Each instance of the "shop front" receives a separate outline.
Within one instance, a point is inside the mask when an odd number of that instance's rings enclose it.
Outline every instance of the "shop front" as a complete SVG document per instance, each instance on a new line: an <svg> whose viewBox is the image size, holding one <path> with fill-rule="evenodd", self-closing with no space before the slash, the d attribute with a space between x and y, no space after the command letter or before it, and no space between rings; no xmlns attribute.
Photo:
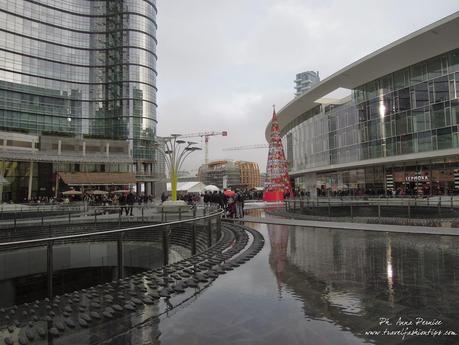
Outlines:
<svg viewBox="0 0 459 345"><path fill-rule="evenodd" d="M368 167L356 169L306 174L295 178L295 182L298 188L317 196L361 196L413 196L422 197L444 195L459 195L459 159L440 162L424 162L402 165L388 165Z"/></svg>

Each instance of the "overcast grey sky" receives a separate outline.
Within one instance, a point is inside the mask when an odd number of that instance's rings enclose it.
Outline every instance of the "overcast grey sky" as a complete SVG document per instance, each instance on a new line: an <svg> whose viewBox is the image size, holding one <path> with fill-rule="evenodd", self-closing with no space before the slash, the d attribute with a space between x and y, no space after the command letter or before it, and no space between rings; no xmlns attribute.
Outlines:
<svg viewBox="0 0 459 345"><path fill-rule="evenodd" d="M265 143L264 132L272 113L272 103L279 109L293 98L295 74L307 70L319 71L322 79L364 56L410 33L459 10L459 0L387 0L383 1L359 0L158 0L158 89L158 133L163 136L173 133L188 133L212 130L228 130L228 137L210 137L209 159L232 158L257 162L263 172L266 167L267 149L240 151L221 151L226 147ZM204 152L196 152L185 165L185 169L196 170L204 160Z"/></svg>

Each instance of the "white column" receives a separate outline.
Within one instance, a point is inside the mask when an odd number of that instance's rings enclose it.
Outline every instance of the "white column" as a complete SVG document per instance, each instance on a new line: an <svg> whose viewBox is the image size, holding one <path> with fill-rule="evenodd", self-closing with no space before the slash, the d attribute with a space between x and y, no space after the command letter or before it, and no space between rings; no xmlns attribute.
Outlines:
<svg viewBox="0 0 459 345"><path fill-rule="evenodd" d="M29 176L28 191L28 200L31 200L32 193L33 177L33 161L30 162L29 172Z"/></svg>
<svg viewBox="0 0 459 345"><path fill-rule="evenodd" d="M110 145L107 141L106 146L106 156L109 157L109 149Z"/></svg>
<svg viewBox="0 0 459 345"><path fill-rule="evenodd" d="M86 143L87 142L83 141L82 146L82 153L83 157L86 156Z"/></svg>
<svg viewBox="0 0 459 345"><path fill-rule="evenodd" d="M58 140L58 155L62 155L61 154L62 141L60 140Z"/></svg>

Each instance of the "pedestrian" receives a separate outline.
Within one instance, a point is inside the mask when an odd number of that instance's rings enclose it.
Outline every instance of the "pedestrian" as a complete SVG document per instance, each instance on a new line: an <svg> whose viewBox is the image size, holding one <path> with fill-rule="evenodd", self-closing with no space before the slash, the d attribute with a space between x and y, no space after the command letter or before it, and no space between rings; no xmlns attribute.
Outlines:
<svg viewBox="0 0 459 345"><path fill-rule="evenodd" d="M124 215L123 214L123 210L126 209L126 215L127 213L127 209L126 205L127 201L127 198L125 194L122 194L119 199L120 211L120 216Z"/></svg>
<svg viewBox="0 0 459 345"><path fill-rule="evenodd" d="M127 204L128 206L126 208L126 216L133 216L133 206L135 202L135 197L131 190L127 196Z"/></svg>
<svg viewBox="0 0 459 345"><path fill-rule="evenodd" d="M243 210L244 204L244 199L243 194L242 192L238 190L236 193L235 197L236 211L236 218L243 218L244 214Z"/></svg>

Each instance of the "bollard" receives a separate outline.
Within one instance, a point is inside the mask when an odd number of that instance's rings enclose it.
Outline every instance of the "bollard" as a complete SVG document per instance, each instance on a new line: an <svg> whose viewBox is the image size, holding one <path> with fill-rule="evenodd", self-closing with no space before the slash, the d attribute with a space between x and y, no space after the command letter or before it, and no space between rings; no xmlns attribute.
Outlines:
<svg viewBox="0 0 459 345"><path fill-rule="evenodd" d="M164 221L164 210L165 209L161 208L161 223L165 222Z"/></svg>
<svg viewBox="0 0 459 345"><path fill-rule="evenodd" d="M17 217L16 212L14 212L14 231L16 228L16 219Z"/></svg>
<svg viewBox="0 0 459 345"><path fill-rule="evenodd" d="M71 223L71 213L69 210L68 219L70 225Z"/></svg>
<svg viewBox="0 0 459 345"><path fill-rule="evenodd" d="M411 216L411 208L410 201L408 201L408 207L407 205L408 211L408 217L410 220Z"/></svg>
<svg viewBox="0 0 459 345"><path fill-rule="evenodd" d="M451 196L450 203L451 208L453 208L453 196Z"/></svg>
<svg viewBox="0 0 459 345"><path fill-rule="evenodd" d="M41 214L41 228L43 228L44 224L44 217L42 212Z"/></svg>
<svg viewBox="0 0 459 345"><path fill-rule="evenodd" d="M142 224L144 221L144 207L142 207L141 210Z"/></svg>
<svg viewBox="0 0 459 345"><path fill-rule="evenodd" d="M193 208L193 218L196 218L197 206L196 204Z"/></svg>
<svg viewBox="0 0 459 345"><path fill-rule="evenodd" d="M328 217L331 217L331 213L330 200L328 200Z"/></svg>
<svg viewBox="0 0 459 345"><path fill-rule="evenodd" d="M53 241L48 241L47 246L47 280L48 298L51 300L53 296Z"/></svg>
<svg viewBox="0 0 459 345"><path fill-rule="evenodd" d="M353 221L353 206L351 201L350 208L350 212L351 218Z"/></svg>
<svg viewBox="0 0 459 345"><path fill-rule="evenodd" d="M124 232L121 232L118 237L117 242L117 259L118 279L123 279L124 277L124 259L123 244Z"/></svg>
<svg viewBox="0 0 459 345"><path fill-rule="evenodd" d="M378 223L382 222L381 221L381 206L379 202L378 204Z"/></svg>
<svg viewBox="0 0 459 345"><path fill-rule="evenodd" d="M179 221L182 220L181 209L181 207L179 207L178 215Z"/></svg>

